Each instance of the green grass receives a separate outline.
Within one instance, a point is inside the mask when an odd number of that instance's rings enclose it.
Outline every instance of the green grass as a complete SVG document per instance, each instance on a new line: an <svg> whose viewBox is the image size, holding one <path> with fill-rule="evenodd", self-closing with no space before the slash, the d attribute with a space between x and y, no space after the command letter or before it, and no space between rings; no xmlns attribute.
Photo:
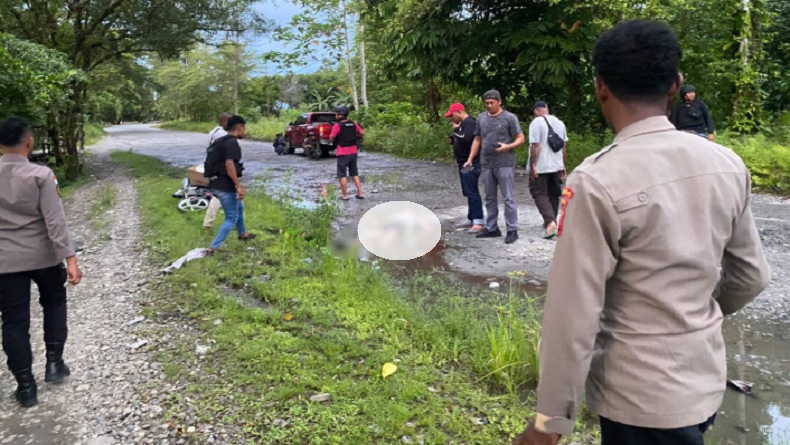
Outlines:
<svg viewBox="0 0 790 445"><path fill-rule="evenodd" d="M94 123L84 124L84 145L87 147L95 144L101 141L105 134L103 127L101 124Z"/></svg>
<svg viewBox="0 0 790 445"><path fill-rule="evenodd" d="M204 332L203 341L213 340L211 356L202 362L199 375L189 376L196 359L193 345L182 345L162 356L167 376L188 383L188 395L200 419L219 419L226 424L241 426L243 435L260 444L297 444L400 443L403 435L428 444L464 443L475 444L508 443L523 427L533 405L538 313L534 302L515 291L511 296L474 295L434 277L422 275L394 284L386 274L356 260L334 257L325 247L336 208L328 204L317 211L301 210L255 192L246 199L247 226L260 237L250 245L231 239L224 253L189 263L157 284L154 294L161 295L152 314L184 314ZM128 166L138 179L141 210L146 235L145 244L153 260L166 264L194 248L209 245L209 236L199 231L203 214L178 212L167 190L176 189L183 172L169 168L152 159L125 152L116 152L113 159ZM594 443L595 433L580 420L576 443ZM232 295L241 293L266 303L266 310L243 305ZM399 370L385 380L380 376L383 364L395 361ZM321 392L331 393L330 404L311 403L308 397ZM171 400L172 421L178 423L178 400Z"/></svg>

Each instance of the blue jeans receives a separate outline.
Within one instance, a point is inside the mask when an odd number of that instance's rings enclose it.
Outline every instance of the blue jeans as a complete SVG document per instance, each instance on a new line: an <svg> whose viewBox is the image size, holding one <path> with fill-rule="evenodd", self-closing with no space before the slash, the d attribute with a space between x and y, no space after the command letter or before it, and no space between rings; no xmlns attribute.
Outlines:
<svg viewBox="0 0 790 445"><path fill-rule="evenodd" d="M239 235L246 235L246 230L244 218L244 208L243 201L239 200L236 192L228 192L216 190L212 190L213 195L218 198L221 204L225 214L225 219L219 229L215 240L211 243L210 248L215 250L222 246L235 227Z"/></svg>
<svg viewBox="0 0 790 445"><path fill-rule="evenodd" d="M480 225L484 224L483 204L479 189L479 179L481 172L480 163L475 163L472 170L467 173L462 172L464 166L459 166L459 172L463 195L468 201L468 211L467 218L474 224Z"/></svg>

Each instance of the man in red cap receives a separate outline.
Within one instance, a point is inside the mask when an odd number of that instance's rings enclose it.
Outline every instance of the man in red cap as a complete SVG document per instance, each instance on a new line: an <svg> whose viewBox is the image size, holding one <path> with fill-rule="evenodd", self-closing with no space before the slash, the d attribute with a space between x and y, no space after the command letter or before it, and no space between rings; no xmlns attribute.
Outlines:
<svg viewBox="0 0 790 445"><path fill-rule="evenodd" d="M469 229L470 234L480 234L484 229L484 218L482 200L479 190L479 180L481 169L478 157L475 156L471 166L463 167L470 157L477 123L475 119L468 115L463 104L455 102L444 116L452 120L453 134L448 140L453 146L455 158L458 164L463 196L468 199L468 207L467 220L461 226Z"/></svg>

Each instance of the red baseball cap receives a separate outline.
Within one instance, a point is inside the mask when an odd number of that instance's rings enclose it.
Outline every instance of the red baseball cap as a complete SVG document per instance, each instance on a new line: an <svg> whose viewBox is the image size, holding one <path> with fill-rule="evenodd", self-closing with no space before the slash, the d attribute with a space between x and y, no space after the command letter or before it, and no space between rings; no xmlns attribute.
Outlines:
<svg viewBox="0 0 790 445"><path fill-rule="evenodd" d="M443 116L447 118L452 117L453 113L461 111L465 111L465 108L463 104L459 103L455 103L450 106L449 111Z"/></svg>

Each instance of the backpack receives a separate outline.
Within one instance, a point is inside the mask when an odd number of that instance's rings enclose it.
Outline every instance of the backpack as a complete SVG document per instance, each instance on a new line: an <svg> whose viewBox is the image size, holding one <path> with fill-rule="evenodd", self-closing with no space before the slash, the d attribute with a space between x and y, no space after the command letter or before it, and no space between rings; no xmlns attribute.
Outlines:
<svg viewBox="0 0 790 445"><path fill-rule="evenodd" d="M565 145L564 140L554 131L547 118L544 115L543 117L546 122L549 131L547 140L549 146L552 150L555 153L559 152Z"/></svg>
<svg viewBox="0 0 790 445"><path fill-rule="evenodd" d="M232 136L224 136L214 141L214 142L211 146L207 148L207 155L204 164L204 176L208 178L213 178L224 172L224 159L220 159L222 150L219 149L222 144Z"/></svg>

